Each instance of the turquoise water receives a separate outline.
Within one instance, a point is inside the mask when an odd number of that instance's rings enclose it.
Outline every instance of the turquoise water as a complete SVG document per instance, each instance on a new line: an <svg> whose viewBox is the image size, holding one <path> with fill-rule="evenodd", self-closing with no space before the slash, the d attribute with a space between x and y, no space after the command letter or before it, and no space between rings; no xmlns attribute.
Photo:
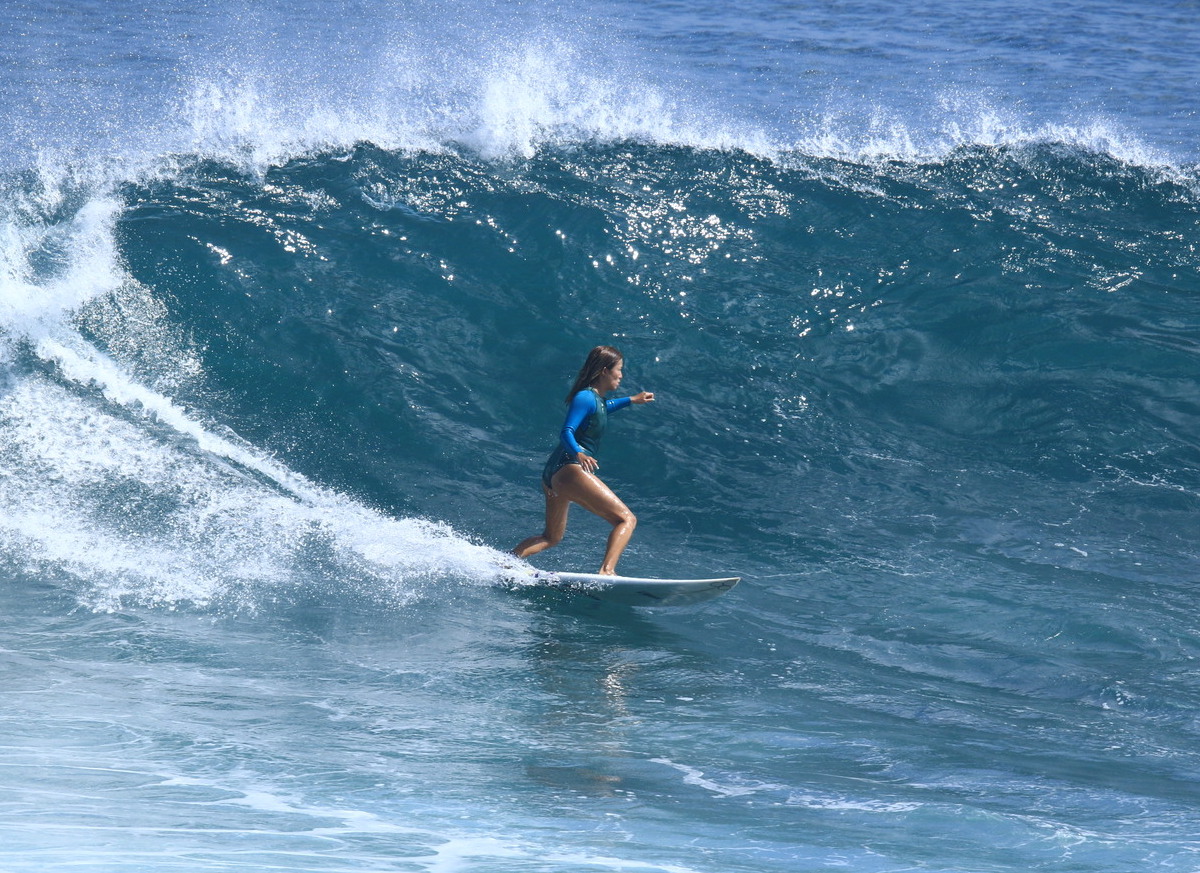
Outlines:
<svg viewBox="0 0 1200 873"><path fill-rule="evenodd" d="M875 3L598 6L344 3L310 4L6 7L0 104L12 125L0 168L0 658L0 869L530 871L1194 871L1200 863L1196 585L1200 415L1194 25L1186 4L1140 11L1109 3L1063 4L1029 27L1030 7L997 1L949 12ZM654 390L659 400L612 418L602 472L641 521L620 569L640 575L742 574L740 587L701 608L637 611L509 587L502 552L541 526L540 468L563 416L562 396L588 348L605 341L627 354L625 391ZM562 546L533 560L541 568L595 569L607 526L577 511Z"/></svg>

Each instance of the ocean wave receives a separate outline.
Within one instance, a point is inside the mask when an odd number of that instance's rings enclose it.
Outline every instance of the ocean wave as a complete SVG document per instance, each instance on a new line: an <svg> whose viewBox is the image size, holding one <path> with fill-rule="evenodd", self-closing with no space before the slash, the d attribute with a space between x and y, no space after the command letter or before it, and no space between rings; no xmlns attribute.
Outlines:
<svg viewBox="0 0 1200 873"><path fill-rule="evenodd" d="M1103 530L1127 498L1161 521L1189 511L1197 497L1189 296L1196 258L1185 242L1195 194L1153 171L1064 142L962 147L940 162L882 162L808 157L794 168L747 152L621 141L540 148L520 161L489 159L470 149L426 151L355 144L262 168L195 157L138 180L91 189L70 175L26 177L5 218L0 295L7 391L1 438L10 456L5 503L8 547L83 571L94 603L211 601L240 586L265 590L297 571L294 557L319 540L345 576L392 592L407 578L492 578L500 547L523 536L482 511L534 468L560 413L549 400L515 421L509 411L548 391L599 336L625 346L647 386L671 385L675 408L662 418L646 417L654 445L635 462L660 482L664 501L715 536L732 536L743 513L789 531L805 513L792 497L797 472L849 486L847 517L904 511L930 487L958 489L963 468L981 481L1035 475L1060 485L1044 494L1044 514L1075 518L1084 499ZM732 517L695 498L696 490L742 508ZM711 460L697 470L657 445ZM52 517L70 517L80 533L64 540ZM120 506L148 507L136 520L122 519ZM631 464L630 449L615 448L614 464Z"/></svg>

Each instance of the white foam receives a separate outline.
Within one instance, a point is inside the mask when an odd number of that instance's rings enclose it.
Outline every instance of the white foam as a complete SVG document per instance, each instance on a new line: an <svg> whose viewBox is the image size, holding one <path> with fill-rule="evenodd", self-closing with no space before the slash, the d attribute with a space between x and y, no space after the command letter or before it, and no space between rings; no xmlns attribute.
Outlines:
<svg viewBox="0 0 1200 873"><path fill-rule="evenodd" d="M236 806L272 817L287 817L289 824L288 833L323 837L345 838L360 835L377 835L408 839L411 844L427 844L428 853L411 855L407 860L414 867L433 873L451 873L480 869L481 864L499 864L515 869L552 862L566 868L583 870L644 871L648 873L698 873L694 868L670 863L656 863L591 853L584 849L535 845L507 835L468 830L453 823L457 817L448 811L439 816L435 827L422 828L419 817L396 823L381 815L359 809L313 803L291 793L282 792L245 774L236 773L219 781L183 776L163 776L157 784L162 788L178 789L185 798L191 790L206 795L219 794L220 798L202 801L206 804ZM313 823L309 829L301 825L307 820ZM188 798L186 803L197 804Z"/></svg>
<svg viewBox="0 0 1200 873"><path fill-rule="evenodd" d="M455 33L451 47L437 41L452 37L393 33L376 35L377 46L338 47L322 58L311 45L259 47L278 63L258 67L242 46L210 61L189 61L176 91L159 97L163 107L148 130L120 130L121 154L44 153L41 165L48 174L74 174L76 183L126 180L154 173L168 173L197 156L217 159L256 175L296 157L347 149L366 141L388 150L438 151L466 147L487 158L530 158L546 146L637 141L702 149L739 150L771 160L835 159L857 162L943 160L957 149L1056 143L1108 155L1134 166L1183 169L1176 158L1152 147L1115 120L1098 117L1035 118L980 94L949 92L899 111L837 94L827 95L828 110L805 105L789 121L749 121L729 94L706 94L596 34L542 32L513 37L515 27L482 21L474 39ZM136 127L143 115L117 126Z"/></svg>
<svg viewBox="0 0 1200 873"><path fill-rule="evenodd" d="M812 158L828 158L860 163L887 161L922 163L942 161L960 149L974 147L998 148L1056 144L1105 155L1132 166L1161 170L1176 166L1173 157L1151 146L1113 120L1099 118L1033 122L1017 114L1004 111L972 98L943 99L938 110L917 121L900 117L879 106L860 119L829 113L801 122L796 136L786 143L776 143L767 156L774 157L789 153Z"/></svg>
<svg viewBox="0 0 1200 873"><path fill-rule="evenodd" d="M675 762L666 758L653 758L651 762L665 765L682 773L684 783L698 787L718 797L741 797L754 795L764 791L781 791L785 786L757 781L750 783L732 782L724 783L705 775L704 771L688 765Z"/></svg>
<svg viewBox="0 0 1200 873"><path fill-rule="evenodd" d="M599 64L592 54L559 40L495 43L486 54L462 58L462 64L450 70L427 57L409 57L410 66L377 70L370 89L356 82L339 82L335 89L342 99L335 103L326 98L331 83L282 83L261 72L224 71L198 74L181 101L180 116L187 121L174 137L174 150L220 158L253 173L298 156L370 142L384 149L437 151L464 146L487 158L532 157L542 146L628 140L718 149L771 150L766 137L747 126L721 122L708 108L630 70ZM429 66L429 81L414 83L420 76L412 67Z"/></svg>
<svg viewBox="0 0 1200 873"><path fill-rule="evenodd" d="M422 584L450 579L487 581L495 576L501 556L492 549L472 544L445 525L417 519L392 519L319 486L248 447L210 433L163 398L116 379L102 384L114 407L42 378L22 379L0 402L0 439L7 466L0 480L0 538L7 549L38 565L75 575L83 584L80 598L93 609L118 609L130 603L170 606L219 602L252 607L298 585L327 584L386 603L402 603L422 593ZM334 565L335 579L314 578L308 564L313 548ZM83 370L94 384L105 377L104 367L86 371L83 358L66 356L68 378Z"/></svg>
<svg viewBox="0 0 1200 873"><path fill-rule="evenodd" d="M0 367L4 367L0 417L0 547L34 567L80 579L80 599L94 609L118 609L131 602L164 605L231 603L253 606L297 585L331 585L388 603L405 603L431 582L494 579L502 559L496 551L470 542L446 525L415 518L393 519L308 480L271 456L175 402L163 387L203 379L200 356L165 320L165 309L125 274L115 249L114 226L120 208L115 198L73 191L71 179L44 180L0 219ZM83 321L109 336L109 347L126 353L121 361L86 340L76 326ZM314 563L329 568L324 577L312 568Z"/></svg>
<svg viewBox="0 0 1200 873"><path fill-rule="evenodd" d="M0 218L0 328L9 334L37 332L38 324L58 321L63 315L98 295L113 291L122 281L117 262L113 229L120 205L111 197L101 196L87 200L69 220L61 223L31 221L18 214ZM45 266L35 267L34 259L40 260ZM56 198L46 205L54 206Z"/></svg>
<svg viewBox="0 0 1200 873"><path fill-rule="evenodd" d="M769 128L740 120L711 99L654 79L632 65L599 66L580 48L552 41L494 45L491 54L470 59L445 79L418 87L404 81L414 70L391 71L399 79L389 87L378 82L373 90L350 89L346 99L336 104L325 99L326 88L314 88L311 94L282 87L259 75L227 73L199 77L181 103L187 123L171 147L177 152L214 157L256 174L290 159L370 142L384 149L435 152L464 147L487 159L531 158L546 147L628 141L725 151L737 150L784 164L825 159L872 164L889 161L925 163L942 161L964 147L996 148L1056 144L1108 156L1132 166L1188 176L1192 171L1171 155L1152 146L1114 120L1094 117L1035 120L967 94L940 98L922 117L907 117L881 106L859 113L827 112L798 115L789 126Z"/></svg>

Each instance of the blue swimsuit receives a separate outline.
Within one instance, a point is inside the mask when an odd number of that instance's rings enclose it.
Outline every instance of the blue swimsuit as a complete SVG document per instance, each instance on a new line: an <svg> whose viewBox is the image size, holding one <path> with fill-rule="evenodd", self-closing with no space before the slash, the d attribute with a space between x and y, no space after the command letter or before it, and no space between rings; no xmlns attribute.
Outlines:
<svg viewBox="0 0 1200 873"><path fill-rule="evenodd" d="M599 443L606 429L608 413L622 409L632 404L632 397L603 400L594 389L588 388L577 393L572 399L560 436L560 442L548 459L542 473L542 481L546 488L552 490L551 482L555 473L568 464L579 464L575 457L580 451L595 458Z"/></svg>

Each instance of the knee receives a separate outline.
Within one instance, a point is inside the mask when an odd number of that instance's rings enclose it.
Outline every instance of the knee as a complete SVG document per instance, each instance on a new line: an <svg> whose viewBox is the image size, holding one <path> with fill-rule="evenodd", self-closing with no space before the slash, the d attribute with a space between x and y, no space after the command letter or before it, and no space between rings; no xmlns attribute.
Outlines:
<svg viewBox="0 0 1200 873"><path fill-rule="evenodd" d="M548 548L556 546L562 541L563 537L562 532L556 532L546 531L543 536Z"/></svg>
<svg viewBox="0 0 1200 873"><path fill-rule="evenodd" d="M632 512L627 509L618 514L617 524L626 526L631 532L637 525L637 518Z"/></svg>

